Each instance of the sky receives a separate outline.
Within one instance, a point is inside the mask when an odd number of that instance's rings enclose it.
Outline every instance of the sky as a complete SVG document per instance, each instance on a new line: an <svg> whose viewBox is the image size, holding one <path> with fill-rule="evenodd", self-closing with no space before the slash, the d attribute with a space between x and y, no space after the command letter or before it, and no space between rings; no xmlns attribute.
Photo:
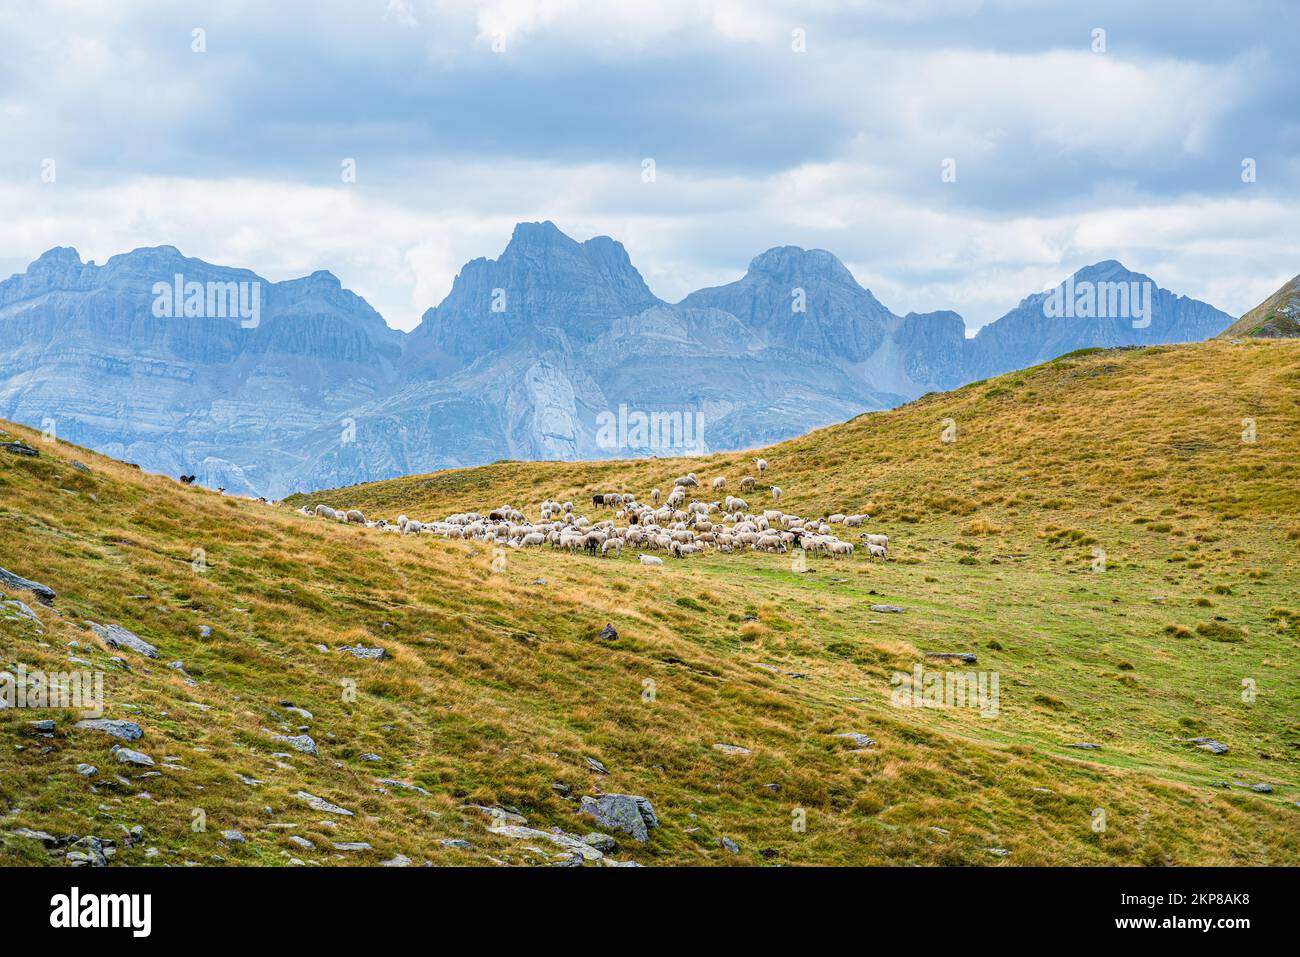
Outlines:
<svg viewBox="0 0 1300 957"><path fill-rule="evenodd" d="M956 309L972 331L1087 263L1114 258L1165 286L1239 316L1300 271L1300 5L1290 0L1053 3L1038 0L862 0L851 2L748 0L354 0L350 2L6 0L0 17L0 276L19 271L50 246L71 246L95 262L140 246L174 245L187 255L283 280L327 268L401 329L443 298L465 261L500 255L516 222L549 219L579 241L601 233L622 241L653 292L667 300L740 278L752 257L777 244L829 249L894 313Z"/></svg>

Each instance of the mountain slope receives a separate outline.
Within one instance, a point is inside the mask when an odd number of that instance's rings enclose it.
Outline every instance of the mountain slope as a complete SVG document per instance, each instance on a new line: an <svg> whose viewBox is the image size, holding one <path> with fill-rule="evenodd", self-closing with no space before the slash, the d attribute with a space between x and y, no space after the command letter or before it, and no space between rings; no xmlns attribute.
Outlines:
<svg viewBox="0 0 1300 957"><path fill-rule="evenodd" d="M783 245L757 255L739 281L693 293L674 306L654 297L621 244L603 235L579 243L544 221L519 224L500 257L466 263L448 295L409 336L390 329L373 309L326 271L281 283L183 256L171 246L136 250L96 267L67 248L55 248L0 286L0 325L7 347L0 359L0 414L169 475L194 474L201 485L267 496L508 458L563 459L672 455L752 447L793 437L863 411L880 409L1083 347L1193 340L1213 335L1231 320L1208 305L1172 294L1114 262L1098 263L1067 278L1070 309L1050 316L1040 293L966 340L964 321L953 311L894 316L830 252ZM695 424L690 443L609 442L600 422L626 413L689 416ZM1108 297L1130 287L1150 292L1149 312L1138 322L1114 312ZM258 290L256 317L222 310L221 289ZM1075 310L1075 291L1102 289L1096 310Z"/></svg>
<svg viewBox="0 0 1300 957"><path fill-rule="evenodd" d="M1300 338L1300 276L1296 276L1265 301L1247 313L1221 333L1220 338L1252 337L1267 338Z"/></svg>
<svg viewBox="0 0 1300 957"><path fill-rule="evenodd" d="M161 760L151 779L110 756L111 738L58 717L53 739L38 738L22 714L0 715L0 857L37 864L61 859L15 829L117 838L116 863L375 863L401 853L416 863L546 862L526 841L488 832L473 804L512 806L535 827L590 832L576 798L601 790L649 797L662 823L644 845L619 837L613 857L651 864L877 863L910 864L1298 863L1295 799L1300 796L1300 687L1294 669L1300 500L1290 471L1300 447L1292 422L1300 404L1300 345L1215 343L1080 355L834 426L764 451L776 482L790 510L865 509L891 538L891 561L813 559L800 575L783 555L714 555L653 567L549 551L511 551L504 566L482 545L383 534L179 486L15 426L6 428L42 453L35 458L0 451L0 565L57 590L51 609L20 592L42 623L0 614L0 634L9 664L66 669L71 654L107 671L108 717L139 721L145 735L130 746ZM423 517L511 502L533 514L542 497L667 486L684 469L739 479L748 459L725 454L677 461L503 463L304 497ZM1000 714L891 706L891 675L923 662L925 651L969 651L1002 681ZM159 647L158 661L103 647L85 623L120 623ZM272 738L306 727L320 756L306 756ZM389 660L359 660L339 648L357 644L388 649ZM352 817L310 809L299 790L356 812ZM1230 753L1217 757L1185 741L1201 735L1226 742ZM139 824L144 844L123 848L120 828ZM845 732L868 733L877 743L859 754ZM1241 418L1255 419L1257 441L1243 443ZM1094 547L1106 549L1106 571L1093 573ZM906 607L903 615L872 612L875 602ZM956 442L940 440L947 418L956 421ZM1259 695L1244 702L1242 678L1253 679ZM751 754L722 754L717 743L745 746ZM1230 784L1269 782L1271 795ZM101 769L92 779L75 772L80 761Z"/></svg>

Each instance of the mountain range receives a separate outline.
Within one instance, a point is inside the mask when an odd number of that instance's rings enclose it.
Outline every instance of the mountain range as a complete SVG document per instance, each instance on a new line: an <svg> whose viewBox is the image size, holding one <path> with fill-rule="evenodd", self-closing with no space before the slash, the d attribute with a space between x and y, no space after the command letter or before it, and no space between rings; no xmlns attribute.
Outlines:
<svg viewBox="0 0 1300 957"><path fill-rule="evenodd" d="M754 447L1087 347L1196 341L1218 335L1234 318L1205 303L1174 294L1112 260L1084 267L1053 290L1034 293L969 339L957 312L893 314L829 251L776 246L753 259L743 278L668 303L652 294L620 243L603 235L580 243L545 221L519 224L498 259L474 259L461 269L449 294L409 334L390 328L370 305L325 270L284 283L184 256L171 245L138 249L96 265L66 246L52 249L0 285L0 416L157 471L237 493L271 497L501 459L580 459L692 453ZM664 426L636 432L638 416ZM258 308L239 310L250 295Z"/></svg>

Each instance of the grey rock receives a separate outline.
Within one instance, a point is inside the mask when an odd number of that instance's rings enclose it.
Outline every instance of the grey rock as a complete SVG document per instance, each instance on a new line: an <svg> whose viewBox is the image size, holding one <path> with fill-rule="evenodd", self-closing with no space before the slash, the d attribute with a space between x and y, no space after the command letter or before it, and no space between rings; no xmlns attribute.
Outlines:
<svg viewBox="0 0 1300 957"><path fill-rule="evenodd" d="M1070 748L1088 750L1097 750L1101 749L1101 744L1083 742L1068 744L1066 746Z"/></svg>
<svg viewBox="0 0 1300 957"><path fill-rule="evenodd" d="M103 732L123 740L130 741L139 740L143 735L143 731L137 723L129 721L112 719L86 719L76 723L75 727Z"/></svg>
<svg viewBox="0 0 1300 957"><path fill-rule="evenodd" d="M159 658L159 653L157 648L128 630L116 624L103 625L93 622L89 622L91 629L110 647L117 649L129 649L150 658Z"/></svg>
<svg viewBox="0 0 1300 957"><path fill-rule="evenodd" d="M88 777L94 777L98 772L98 768L93 765L85 763L79 763L76 769L78 774Z"/></svg>
<svg viewBox="0 0 1300 957"><path fill-rule="evenodd" d="M588 756L584 758L586 762L592 770L600 774L605 775L609 773L607 769L603 763L596 759Z"/></svg>
<svg viewBox="0 0 1300 957"><path fill-rule="evenodd" d="M64 857L71 866L79 866L102 867L107 866L107 843L93 836L85 836L74 842L71 848Z"/></svg>
<svg viewBox="0 0 1300 957"><path fill-rule="evenodd" d="M848 739L859 748L868 748L876 745L876 741L868 735L858 732L846 732L833 735L838 738Z"/></svg>
<svg viewBox="0 0 1300 957"><path fill-rule="evenodd" d="M353 646L341 646L338 650L346 652L359 659L368 660L385 660L392 656L386 649L377 647L372 648L368 648L360 644Z"/></svg>
<svg viewBox="0 0 1300 957"><path fill-rule="evenodd" d="M14 836L38 841L47 848L53 848L61 846L69 841L69 838L57 838L45 832L24 827L19 827L7 832Z"/></svg>
<svg viewBox="0 0 1300 957"><path fill-rule="evenodd" d="M245 843L244 835L238 830L234 829L228 829L220 832L222 839L229 843L240 844Z"/></svg>
<svg viewBox="0 0 1300 957"><path fill-rule="evenodd" d="M594 832L581 836L582 842L597 849L606 854L613 852L616 848L616 841L612 836L602 833Z"/></svg>
<svg viewBox="0 0 1300 957"><path fill-rule="evenodd" d="M547 841L565 850L579 855L582 860L598 861L603 857L602 852L586 844L574 836L558 832L549 832L523 826L502 824L493 826L486 829L491 833L517 840Z"/></svg>
<svg viewBox="0 0 1300 957"><path fill-rule="evenodd" d="M315 848L314 842L298 835L289 835L287 839L305 850L311 850Z"/></svg>
<svg viewBox="0 0 1300 957"><path fill-rule="evenodd" d="M55 592L47 586L19 575L0 566L0 582L16 589L32 591L41 603L52 606L56 596Z"/></svg>
<svg viewBox="0 0 1300 957"><path fill-rule="evenodd" d="M870 606L870 611L878 613L905 613L906 609L900 606L887 604L874 604Z"/></svg>
<svg viewBox="0 0 1300 957"><path fill-rule="evenodd" d="M332 844L336 850L348 852L355 852L373 850L372 845L366 842L336 842Z"/></svg>
<svg viewBox="0 0 1300 957"><path fill-rule="evenodd" d="M296 797L307 802L313 809L332 814L336 814L350 817L354 816L353 812L331 803L322 798L301 790L296 793Z"/></svg>
<svg viewBox="0 0 1300 957"><path fill-rule="evenodd" d="M153 767L156 763L153 758L143 753L120 746L114 745L112 752L117 761L145 767Z"/></svg>
<svg viewBox="0 0 1300 957"><path fill-rule="evenodd" d="M953 660L960 661L967 664L976 664L978 660L976 654L968 653L938 652L940 653L926 653L926 657L941 660Z"/></svg>
<svg viewBox="0 0 1300 957"><path fill-rule="evenodd" d="M411 859L399 853L392 858L381 862L379 866L388 867L407 867L411 865Z"/></svg>
<svg viewBox="0 0 1300 957"><path fill-rule="evenodd" d="M360 754L360 759L369 762L382 762L382 758L380 755L369 752Z"/></svg>
<svg viewBox="0 0 1300 957"><path fill-rule="evenodd" d="M725 754L732 755L747 755L752 754L752 750L737 745L722 743L714 743L713 748Z"/></svg>
<svg viewBox="0 0 1300 957"><path fill-rule="evenodd" d="M454 839L444 839L440 840L440 844L444 847L456 849L469 850L476 850L475 845L463 839L456 838Z"/></svg>
<svg viewBox="0 0 1300 957"><path fill-rule="evenodd" d="M579 810L581 814L594 818L597 825L607 830L618 831L629 834L636 840L643 843L648 840L648 831L660 825L650 801L643 796L618 794L604 794L597 797L583 795Z"/></svg>
<svg viewBox="0 0 1300 957"><path fill-rule="evenodd" d="M1220 755L1228 752L1230 747L1214 739L1205 737L1187 739L1199 748L1208 751L1213 754Z"/></svg>
<svg viewBox="0 0 1300 957"><path fill-rule="evenodd" d="M723 836L720 840L722 847L730 853L737 856L740 852L740 847L729 837Z"/></svg>
<svg viewBox="0 0 1300 957"><path fill-rule="evenodd" d="M618 639L619 636L617 630L613 628L612 624L607 623L601 631L599 637L605 640L613 641Z"/></svg>
<svg viewBox="0 0 1300 957"><path fill-rule="evenodd" d="M278 742L286 744L298 751L311 756L318 756L316 742L307 733L299 735L272 735L273 739Z"/></svg>
<svg viewBox="0 0 1300 957"><path fill-rule="evenodd" d="M54 732L56 728L55 720L49 719L42 719L44 720L28 721L27 724L34 732L43 733Z"/></svg>
<svg viewBox="0 0 1300 957"><path fill-rule="evenodd" d="M419 786L395 779L387 778L376 779L377 783L387 786L410 791L425 796L431 796L431 792Z"/></svg>

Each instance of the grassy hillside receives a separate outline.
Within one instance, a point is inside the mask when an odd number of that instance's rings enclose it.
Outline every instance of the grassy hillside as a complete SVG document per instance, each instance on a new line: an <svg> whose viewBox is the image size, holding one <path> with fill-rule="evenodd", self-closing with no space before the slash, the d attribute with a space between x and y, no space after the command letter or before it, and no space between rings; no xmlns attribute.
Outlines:
<svg viewBox="0 0 1300 957"><path fill-rule="evenodd" d="M1218 338L1227 339L1247 337L1290 338L1300 338L1300 276L1296 276L1261 304L1244 315L1221 334Z"/></svg>
<svg viewBox="0 0 1300 957"><path fill-rule="evenodd" d="M557 847L490 834L472 804L511 807L539 829L594 830L576 811L579 796L599 790L648 796L662 821L643 846L621 836L613 858L651 864L1294 864L1300 861L1300 627L1299 342L1214 343L1079 355L874 414L765 450L770 467L751 503L777 483L791 512L870 511L870 529L891 535L891 561L812 559L801 574L786 555L700 555L659 567L537 550L509 551L503 568L487 546L363 530L190 488L7 425L43 453L35 459L0 452L0 565L57 590L53 609L35 604L44 629L0 615L0 649L9 665L65 669L71 653L107 671L108 716L139 721L145 737L129 746L159 758L161 775L144 779L108 754L113 739L60 715L54 739L36 737L26 722L49 714L0 715L0 857L10 863L60 860L15 828L115 838L141 824L145 842L119 850L114 863L375 863L400 855L437 864L544 863ZM665 488L685 470L737 480L752 471L748 455L595 463L503 463L295 498L423 519L511 503L534 515L542 498ZM998 673L1000 711L893 707L890 679L935 652L974 652L979 664L926 667ZM85 623L120 623L160 648L158 661L105 648ZM314 758L272 740L302 725L319 745ZM293 795L302 789L355 812L354 818L318 812ZM359 643L389 650L390 660L359 660L338 648ZM1185 740L1204 735L1229 745L1218 757ZM860 750L844 732L869 734L876 744ZM373 849L336 852L332 843L360 841ZM79 761L100 767L93 779L75 772ZM614 642L597 637L607 621L620 633ZM955 442L941 441L946 418L956 425ZM430 793L375 783L396 778ZM1262 794L1234 783L1273 785Z"/></svg>

